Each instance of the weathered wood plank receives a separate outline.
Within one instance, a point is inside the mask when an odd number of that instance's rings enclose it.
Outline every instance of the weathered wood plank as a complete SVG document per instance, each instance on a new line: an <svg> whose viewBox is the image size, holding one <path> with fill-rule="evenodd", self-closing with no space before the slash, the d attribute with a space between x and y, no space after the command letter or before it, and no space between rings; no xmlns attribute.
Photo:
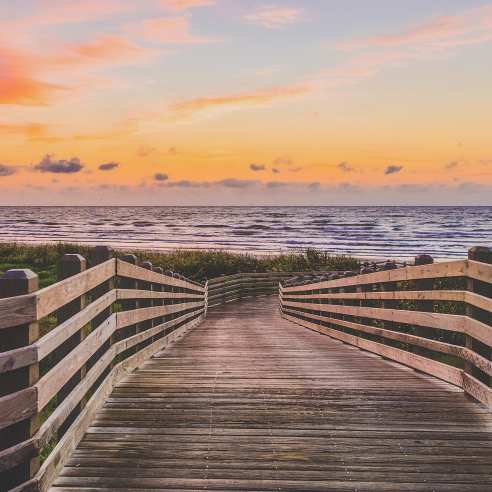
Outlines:
<svg viewBox="0 0 492 492"><path fill-rule="evenodd" d="M35 388L29 387L14 393L0 397L0 430L15 423L31 417L37 413L37 392Z"/></svg>
<svg viewBox="0 0 492 492"><path fill-rule="evenodd" d="M145 290L127 289L117 289L117 299L121 300L136 299L203 299L203 294L184 293L172 292L162 292Z"/></svg>
<svg viewBox="0 0 492 492"><path fill-rule="evenodd" d="M38 402L39 410L42 410L51 399L81 367L110 337L117 327L116 315L114 314L105 320L87 337L65 357L42 377L35 386L38 393Z"/></svg>
<svg viewBox="0 0 492 492"><path fill-rule="evenodd" d="M206 322L165 352L159 352L139 369L123 378L97 413L85 436L73 452L66 447L63 460L66 464L52 488L53 492L69 490L134 490L153 489L172 491L218 490L222 491L327 490L379 492L388 491L484 491L492 483L488 470L492 465L492 415L482 406L466 398L460 388L366 352L374 347L365 346L363 351L280 318L275 297L227 304L210 312ZM428 360L412 353L412 363L423 369ZM55 466L45 477L54 477L59 471ZM349 343L357 337L339 333Z"/></svg>
<svg viewBox="0 0 492 492"><path fill-rule="evenodd" d="M126 326L131 325L150 319L190 309L192 309L204 306L204 301L198 302L186 302L177 304L162 306L158 306L143 308L117 313L117 329L122 328Z"/></svg>
<svg viewBox="0 0 492 492"><path fill-rule="evenodd" d="M2 329L29 323L37 319L37 305L36 294L29 294L20 296L4 298L0 298L0 330Z"/></svg>
<svg viewBox="0 0 492 492"><path fill-rule="evenodd" d="M125 277L148 282L184 288L199 292L204 292L204 287L200 285L172 277L146 269L118 259L116 265L117 275L121 277Z"/></svg>
<svg viewBox="0 0 492 492"><path fill-rule="evenodd" d="M81 329L103 311L116 301L116 291L112 290L100 297L70 318L53 329L41 338L40 338L36 344L39 360L45 357L67 340L75 333Z"/></svg>
<svg viewBox="0 0 492 492"><path fill-rule="evenodd" d="M135 368L139 366L153 354L164 347L179 336L198 325L203 320L199 318L191 321L179 328L178 333L174 332L167 336L154 342L135 354L116 365L96 391L70 428L69 433L68 431L41 467L36 477L41 491L47 490L53 482L68 458L70 454L77 446L93 418L95 413L110 393L113 387L122 379Z"/></svg>
<svg viewBox="0 0 492 492"><path fill-rule="evenodd" d="M89 269L79 274L45 288L36 293L37 301L37 312L38 320L57 310L69 302L79 297L116 275L116 264L114 258L106 262Z"/></svg>
<svg viewBox="0 0 492 492"><path fill-rule="evenodd" d="M319 326L314 323L297 318L286 314L286 318L296 323L314 330L342 340L363 349L393 360L399 363L432 375L462 388L462 371L454 367L399 349L376 342L353 336L347 337L345 333L340 338L340 332L334 329Z"/></svg>
<svg viewBox="0 0 492 492"><path fill-rule="evenodd" d="M471 260L467 260L467 276L480 281L492 284L492 264L483 263Z"/></svg>
<svg viewBox="0 0 492 492"><path fill-rule="evenodd" d="M345 314L358 317L363 317L413 325L417 325L454 332L465 333L488 345L492 345L492 326L486 324L466 316L438 313L366 307L334 305L330 304L316 304L288 301L284 300L283 305L295 308L299 308L332 313Z"/></svg>
<svg viewBox="0 0 492 492"><path fill-rule="evenodd" d="M466 276L468 269L468 260L461 260L457 261L444 262L418 266L412 266L391 270L382 271L361 275L320 282L315 282L300 286L284 287L283 292L290 292L314 290L332 288L337 288L358 285L363 285L379 283L393 282L431 278L437 278L460 277Z"/></svg>

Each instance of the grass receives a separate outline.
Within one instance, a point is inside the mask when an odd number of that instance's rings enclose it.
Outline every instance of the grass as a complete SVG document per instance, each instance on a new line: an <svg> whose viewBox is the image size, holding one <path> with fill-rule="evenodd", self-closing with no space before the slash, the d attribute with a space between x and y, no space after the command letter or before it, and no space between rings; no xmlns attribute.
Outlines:
<svg viewBox="0 0 492 492"><path fill-rule="evenodd" d="M199 281L223 275L229 275L241 272L245 273L274 271L278 272L352 270L359 268L360 262L356 258L340 255L332 255L322 251L311 249L307 250L265 257L259 257L248 254L241 254L218 251L201 251L179 250L167 253L135 251L117 251L117 257L129 253L134 254L142 261L149 260L154 265L179 273L191 279ZM27 245L16 243L2 243L0 247L0 275L8 269L21 268L29 268L39 275L40 288L57 282L57 265L61 257L67 253L77 253L89 259L93 248L72 244Z"/></svg>

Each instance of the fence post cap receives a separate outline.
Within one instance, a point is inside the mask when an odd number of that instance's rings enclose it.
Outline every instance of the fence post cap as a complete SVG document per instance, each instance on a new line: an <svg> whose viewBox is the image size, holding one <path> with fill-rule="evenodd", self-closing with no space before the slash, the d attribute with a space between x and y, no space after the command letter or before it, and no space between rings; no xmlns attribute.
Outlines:
<svg viewBox="0 0 492 492"><path fill-rule="evenodd" d="M492 263L492 252L491 248L483 246L476 246L469 249L468 254L468 259L471 260L486 263Z"/></svg>
<svg viewBox="0 0 492 492"><path fill-rule="evenodd" d="M425 265L434 263L434 261L433 257L427 254L422 254L415 257L415 266Z"/></svg>
<svg viewBox="0 0 492 492"><path fill-rule="evenodd" d="M388 260L382 265L382 270L386 271L389 270L397 269L398 268L396 263L394 261Z"/></svg>
<svg viewBox="0 0 492 492"><path fill-rule="evenodd" d="M114 251L111 247L107 246L96 246L93 250L91 255L92 263L95 265L97 265L106 261L107 261L113 257Z"/></svg>
<svg viewBox="0 0 492 492"><path fill-rule="evenodd" d="M135 265L137 264L137 258L135 255L131 254L126 254L121 257L121 260L128 263Z"/></svg>
<svg viewBox="0 0 492 492"><path fill-rule="evenodd" d="M61 257L60 262L67 263L74 263L85 264L86 260L83 256L79 254L74 254L68 253L66 254L65 254Z"/></svg>
<svg viewBox="0 0 492 492"><path fill-rule="evenodd" d="M29 269L10 269L3 274L0 278L0 297L12 297L31 293L39 289L39 276Z"/></svg>

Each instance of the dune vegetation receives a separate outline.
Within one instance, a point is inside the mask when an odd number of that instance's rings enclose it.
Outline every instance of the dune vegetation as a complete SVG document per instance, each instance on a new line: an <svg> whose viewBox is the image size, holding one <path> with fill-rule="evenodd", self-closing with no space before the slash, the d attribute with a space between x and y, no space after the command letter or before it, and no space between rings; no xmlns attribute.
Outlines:
<svg viewBox="0 0 492 492"><path fill-rule="evenodd" d="M150 260L154 266L162 267L166 271L174 271L194 280L201 281L223 275L228 275L241 272L248 273L253 272L284 271L288 272L313 271L351 270L359 268L360 264L359 260L350 256L336 255L313 249L309 249L270 256L257 256L250 254L243 254L220 251L206 251L178 250L169 252L141 251L115 251L116 256L122 256L129 253L135 254L140 261ZM67 253L78 253L89 259L93 248L74 244L61 243L55 244L31 245L16 243L0 243L0 274L9 269L20 268L29 268L39 275L41 288L57 281L57 265L61 257Z"/></svg>

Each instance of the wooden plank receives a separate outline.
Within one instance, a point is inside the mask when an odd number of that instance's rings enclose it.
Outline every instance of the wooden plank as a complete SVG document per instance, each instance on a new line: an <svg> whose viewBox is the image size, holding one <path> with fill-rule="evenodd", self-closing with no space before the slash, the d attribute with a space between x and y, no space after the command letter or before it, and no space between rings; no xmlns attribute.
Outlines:
<svg viewBox="0 0 492 492"><path fill-rule="evenodd" d="M490 484L492 415L482 406L466 398L460 388L306 329L281 318L276 310L277 300L271 297L228 304L210 312L206 322L165 352L159 352L136 371L123 378L94 417L86 435L70 455L52 488L53 492L69 490L160 490L189 492L204 489L222 491L308 491L425 492L432 490L463 492L488 490ZM56 467L46 477L58 474ZM350 341L350 335L340 334Z"/></svg>
<svg viewBox="0 0 492 492"><path fill-rule="evenodd" d="M141 364L177 336L182 335L199 324L203 320L199 318L191 321L179 328L179 333L173 333L162 339L157 340L145 348L116 365L96 391L63 438L60 441L41 467L36 477L40 490L44 491L48 490L70 455L77 446L91 422L97 409L101 406L115 385L129 373Z"/></svg>
<svg viewBox="0 0 492 492"><path fill-rule="evenodd" d="M466 392L485 405L492 410L492 389L476 379L471 375L463 372L463 387Z"/></svg>
<svg viewBox="0 0 492 492"><path fill-rule="evenodd" d="M0 429L4 428L33 416L37 413L37 392L35 388L30 387L21 390L17 392L0 397Z"/></svg>
<svg viewBox="0 0 492 492"><path fill-rule="evenodd" d="M391 309L335 305L302 303L283 300L283 305L292 307L333 313L344 314L359 317L363 317L426 327L467 334L487 345L492 346L492 326L486 324L466 316L458 315Z"/></svg>
<svg viewBox="0 0 492 492"><path fill-rule="evenodd" d="M116 314L114 314L104 321L93 331L75 348L57 364L52 368L40 379L36 385L38 393L38 407L40 412L51 399L81 367L110 337L117 327Z"/></svg>
<svg viewBox="0 0 492 492"><path fill-rule="evenodd" d="M53 329L41 338L36 344L39 360L41 360L57 348L74 334L81 329L98 315L115 302L117 298L115 289L96 299L82 310L70 318Z"/></svg>
<svg viewBox="0 0 492 492"><path fill-rule="evenodd" d="M91 367L86 376L77 386L64 401L50 416L41 427L36 437L38 441L38 447L41 448L48 443L71 412L77 405L92 386L117 355L126 350L137 343L165 330L192 317L196 317L199 313L193 312L162 324L152 329L116 343Z"/></svg>
<svg viewBox="0 0 492 492"><path fill-rule="evenodd" d="M37 301L37 315L38 319L43 318L60 308L69 302L79 297L116 275L116 264L114 259L111 260L96 266L79 274L45 288L36 293Z"/></svg>
<svg viewBox="0 0 492 492"><path fill-rule="evenodd" d="M172 277L143 268L123 261L118 259L116 268L118 276L125 277L148 282L190 289L191 291L204 292L204 287L200 285Z"/></svg>
<svg viewBox="0 0 492 492"><path fill-rule="evenodd" d="M287 314L283 316L291 321L314 330L363 349L382 356L404 365L414 368L460 387L463 385L462 378L462 371L456 368L424 357L376 342L345 334L334 329L323 327L314 323L297 318Z"/></svg>
<svg viewBox="0 0 492 492"><path fill-rule="evenodd" d="M364 300L423 300L465 302L481 309L492 312L492 299L480 295L475 293L466 291L444 290L422 291L403 291L366 292L350 293L323 293L309 294L281 293L281 297L287 300L292 299L313 300L311 299Z"/></svg>
<svg viewBox="0 0 492 492"><path fill-rule="evenodd" d="M0 330L2 329L30 323L37 319L37 307L36 294L29 294L20 296L4 298L0 298Z"/></svg>
<svg viewBox="0 0 492 492"><path fill-rule="evenodd" d="M468 260L460 260L456 261L444 262L418 266L412 266L391 270L381 271L373 273L320 282L314 282L306 285L289 287L283 288L284 292L301 292L310 290L314 290L345 287L349 286L402 281L430 278L438 278L461 277L466 276L468 269Z"/></svg>
<svg viewBox="0 0 492 492"><path fill-rule="evenodd" d="M204 313L204 308L203 306L190 313L188 313L180 317L164 323L125 339L114 345L117 347L117 354L144 341L152 337L161 333L165 330L178 324L190 318L195 318Z"/></svg>
<svg viewBox="0 0 492 492"><path fill-rule="evenodd" d="M121 300L136 299L203 299L203 294L184 293L172 292L164 292L143 290L131 289L117 289L117 299Z"/></svg>
<svg viewBox="0 0 492 492"><path fill-rule="evenodd" d="M492 264L483 263L471 260L468 260L467 265L467 276L480 281L487 283L492 284Z"/></svg>
<svg viewBox="0 0 492 492"><path fill-rule="evenodd" d="M325 316L316 315L311 313L300 312L286 308L283 312L293 315L297 314L315 320L320 320L355 330L394 340L446 354L455 356L471 363L487 374L492 376L492 361L486 359L468 348L445 343L434 340L381 328L374 327L362 324Z"/></svg>
<svg viewBox="0 0 492 492"><path fill-rule="evenodd" d="M0 473L11 469L29 461L37 456L37 450L32 439L22 442L11 447L0 451Z"/></svg>
<svg viewBox="0 0 492 492"><path fill-rule="evenodd" d="M11 371L34 364L39 360L38 357L37 347L34 345L29 345L27 346L0 353L0 374Z"/></svg>
<svg viewBox="0 0 492 492"><path fill-rule="evenodd" d="M158 306L143 308L117 313L117 321L116 328L118 329L150 319L174 313L177 313L185 310L192 309L204 306L204 301L198 302L186 302L177 304L162 306Z"/></svg>

